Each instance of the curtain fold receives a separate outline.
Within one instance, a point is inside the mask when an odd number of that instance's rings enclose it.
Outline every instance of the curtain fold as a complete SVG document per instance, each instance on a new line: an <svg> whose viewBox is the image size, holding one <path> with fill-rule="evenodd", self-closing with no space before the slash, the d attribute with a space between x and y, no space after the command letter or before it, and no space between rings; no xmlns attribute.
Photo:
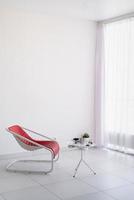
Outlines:
<svg viewBox="0 0 134 200"><path fill-rule="evenodd" d="M103 142L103 119L102 121L103 115L103 85L104 67L104 42L103 38L104 34L103 25L102 23L97 23L97 32L96 39L97 37L96 44L96 56L95 61L96 59L95 68L95 90L94 107L94 140L97 146L102 146Z"/></svg>

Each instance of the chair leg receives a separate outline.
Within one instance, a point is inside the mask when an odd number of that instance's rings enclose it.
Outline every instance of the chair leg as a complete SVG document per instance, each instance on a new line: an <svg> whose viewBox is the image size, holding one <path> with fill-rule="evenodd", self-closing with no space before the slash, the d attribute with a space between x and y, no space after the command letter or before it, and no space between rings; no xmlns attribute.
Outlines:
<svg viewBox="0 0 134 200"><path fill-rule="evenodd" d="M59 157L59 152L57 156L56 157L55 159L54 157L54 162L58 161Z"/></svg>
<svg viewBox="0 0 134 200"><path fill-rule="evenodd" d="M7 171L17 172L21 172L36 173L43 173L47 174L52 172L53 170L54 161L55 162L58 160L59 156L59 155L55 158L57 159L54 159L52 153L51 155L51 160L15 160L8 164L8 166L6 168ZM42 162L46 163L44 162L51 163L50 169L46 171L37 171L31 170L33 171L23 170L11 169L11 167L17 163L20 162L24 163L29 162L29 163L32 162L39 162L44 163Z"/></svg>
<svg viewBox="0 0 134 200"><path fill-rule="evenodd" d="M30 160L16 160L12 162L6 167L7 172L8 171L17 172L21 172L36 173L45 173L45 174L49 173L53 171L53 160L48 161L50 160L41 160L43 161L37 160L36 161ZM47 162L51 163L50 169L46 171L40 171L30 170L32 171L27 170L23 170L19 169L21 170L16 169L12 169L10 168L16 164L16 163L20 163L19 162L26 163L27 162L31 163L29 162Z"/></svg>

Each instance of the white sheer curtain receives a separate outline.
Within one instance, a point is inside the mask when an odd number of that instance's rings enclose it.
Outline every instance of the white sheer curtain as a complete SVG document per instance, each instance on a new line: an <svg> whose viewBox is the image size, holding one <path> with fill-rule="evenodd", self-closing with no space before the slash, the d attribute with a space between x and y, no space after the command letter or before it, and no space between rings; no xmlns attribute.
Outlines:
<svg viewBox="0 0 134 200"><path fill-rule="evenodd" d="M104 37L103 30L103 25L102 23L98 23L97 26L97 33L96 50L96 55L95 72L95 92L94 113L95 113L94 120L94 140L97 146L102 146L103 142L103 125L102 121L103 115L103 81L104 57L104 44L103 35Z"/></svg>
<svg viewBox="0 0 134 200"><path fill-rule="evenodd" d="M105 74L103 82L104 84L104 92L105 90L104 97L104 131L105 145L109 147L117 150L126 152L129 151L134 152L134 18L130 18L128 19L122 20L115 22L108 23L103 25L104 33L104 47L105 57L104 55L105 63Z"/></svg>

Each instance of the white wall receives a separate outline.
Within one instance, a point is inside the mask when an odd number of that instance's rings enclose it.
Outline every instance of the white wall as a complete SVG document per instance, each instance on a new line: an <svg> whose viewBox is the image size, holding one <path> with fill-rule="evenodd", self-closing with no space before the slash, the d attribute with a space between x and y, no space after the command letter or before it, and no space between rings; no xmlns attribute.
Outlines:
<svg viewBox="0 0 134 200"><path fill-rule="evenodd" d="M67 142L76 136L78 136L85 131L93 134L93 122L94 78L94 60L95 48L96 26L95 22L74 19L70 19L25 12L20 12L13 10L1 10L0 13L0 154L14 153L22 151L12 137L3 129L13 124L20 124L24 126L48 135L56 137L62 146L67 145Z"/></svg>

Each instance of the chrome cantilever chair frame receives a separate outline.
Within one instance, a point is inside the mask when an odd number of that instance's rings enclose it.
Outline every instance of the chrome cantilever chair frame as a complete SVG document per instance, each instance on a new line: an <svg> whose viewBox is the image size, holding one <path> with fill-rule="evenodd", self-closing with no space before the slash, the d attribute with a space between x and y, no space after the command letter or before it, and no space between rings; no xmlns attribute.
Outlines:
<svg viewBox="0 0 134 200"><path fill-rule="evenodd" d="M39 149L44 149L49 151L51 155L51 159L49 160L32 160L24 159L26 160L19 159L15 160L8 164L8 166L6 168L7 171L18 172L39 173L44 173L46 174L52 172L53 168L53 163L59 159L59 153L55 158L53 151L50 149L42 145L38 144L38 143L24 137L15 133L15 132L9 130L9 129L5 129L9 132L14 136L17 141L17 142L21 143L21 141L16 139L22 139L31 143L36 146L32 147L34 148L28 151L33 151ZM50 169L46 171L37 171L31 170L33 171L23 170L11 169L12 166L16 163L18 162L25 162L23 163L28 162L47 162L51 163ZM52 141L55 141L55 139L50 138L41 134L26 128L23 127L21 128L30 132L43 137Z"/></svg>

